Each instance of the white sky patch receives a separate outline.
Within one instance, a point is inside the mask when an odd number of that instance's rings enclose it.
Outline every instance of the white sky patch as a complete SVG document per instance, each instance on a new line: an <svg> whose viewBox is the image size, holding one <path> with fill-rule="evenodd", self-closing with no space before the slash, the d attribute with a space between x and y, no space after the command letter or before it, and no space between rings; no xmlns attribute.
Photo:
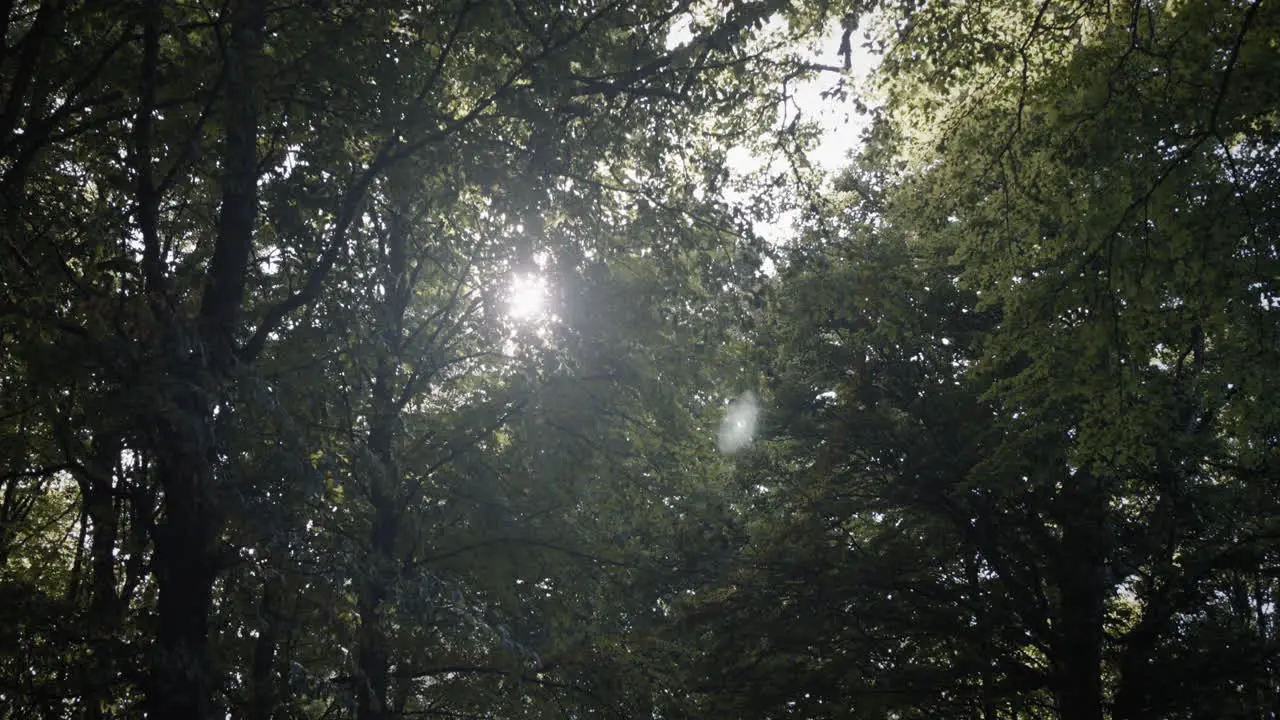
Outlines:
<svg viewBox="0 0 1280 720"><path fill-rule="evenodd" d="M691 17L687 14L682 14L676 18L668 32L666 43L667 50L672 50L693 40L692 23Z"/></svg>
<svg viewBox="0 0 1280 720"><path fill-rule="evenodd" d="M718 433L718 446L721 452L728 454L737 452L747 447L755 436L760 410L758 400L754 392L746 391L728 405Z"/></svg>
<svg viewBox="0 0 1280 720"><path fill-rule="evenodd" d="M843 102L823 97L823 93L833 91L839 85L841 77L834 73L824 72L798 86L794 93L794 105L808 118L817 118L822 130L822 138L809 159L828 172L839 172L847 166L850 154L861 146L863 132L869 127L869 116L859 113L851 100ZM844 78L852 87L851 92L862 96L862 101L868 106L875 106L870 96L869 79L879 63L879 57L873 54L854 38L851 69ZM823 41L822 48L838 48L840 31ZM824 57L821 61L839 64L843 60L833 51L834 60Z"/></svg>
<svg viewBox="0 0 1280 720"><path fill-rule="evenodd" d="M787 89L789 99L779 113L779 123L785 125L798 115L807 122L816 122L822 136L808 154L808 161L826 175L826 183L848 166L851 155L861 147L864 133L870 125L870 114L859 112L853 98L857 97L868 110L879 104L870 79L881 59L865 46L871 18L865 18L861 30L853 35L850 69L846 72L819 70L809 79L791 82ZM771 160L746 147L730 148L726 161L732 177L742 178L765 167ZM837 26L813 46L815 53L812 62L820 66L842 68L843 58L838 51L843 30ZM772 243L785 243L797 219L795 211L789 211L770 221L757 223L755 230ZM729 188L725 194L729 203L750 204L749 198ZM842 86L849 99L843 101L835 94Z"/></svg>
<svg viewBox="0 0 1280 720"><path fill-rule="evenodd" d="M864 17L857 32L851 38L850 69L846 72L821 71L803 82L794 82L787 88L791 100L784 112L792 118L797 111L808 119L818 118L824 136L809 158L827 171L841 171L846 166L849 154L861 144L861 136L868 124L868 118L857 112L852 101L841 102L833 98L824 98L822 94L831 92L844 82L851 93L859 95L866 106L874 106L871 96L870 79L881 59L867 47L869 28L874 25L872 17ZM836 22L826 35L812 46L816 54L813 61L817 66L842 67L843 57L838 53L844 29ZM674 19L666 40L667 50L673 50L694 40L690 14L684 14ZM745 148L732 148L728 162L733 170L745 173L762 166L766 161ZM765 33L781 31L786 24L782 18L776 17L766 26ZM779 117L784 123L788 117Z"/></svg>

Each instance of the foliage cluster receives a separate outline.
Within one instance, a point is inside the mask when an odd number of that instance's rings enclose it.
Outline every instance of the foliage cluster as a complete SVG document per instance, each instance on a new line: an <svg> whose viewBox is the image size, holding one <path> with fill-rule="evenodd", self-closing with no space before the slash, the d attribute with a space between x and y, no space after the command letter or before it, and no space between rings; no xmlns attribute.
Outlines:
<svg viewBox="0 0 1280 720"><path fill-rule="evenodd" d="M476 718L1269 718L1280 712L1280 413L1272 368L1280 367L1280 12L1263 0L703 2L482 0L333 2L9 0L0 44L0 718ZM803 158L815 127L791 112L796 81L841 70L804 56L804 45L842 26L845 53L860 28L881 57L871 127L847 172L819 189ZM755 443L728 456L714 446L724 401L748 389L765 407ZM735 180L731 149L773 149L792 167ZM549 288L544 308L521 320L506 305L512 281L533 277ZM767 243L755 228L803 197L791 237Z"/></svg>

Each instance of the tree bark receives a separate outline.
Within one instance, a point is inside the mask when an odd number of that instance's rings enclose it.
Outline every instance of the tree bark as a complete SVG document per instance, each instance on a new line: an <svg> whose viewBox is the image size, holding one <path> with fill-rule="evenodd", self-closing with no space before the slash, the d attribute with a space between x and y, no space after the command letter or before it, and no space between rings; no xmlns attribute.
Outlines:
<svg viewBox="0 0 1280 720"><path fill-rule="evenodd" d="M251 694L246 719L251 720L270 720L275 709L277 694L274 669L279 635L280 612L278 591L271 579L264 579L260 609L264 620L255 645L250 678L250 690Z"/></svg>
<svg viewBox="0 0 1280 720"><path fill-rule="evenodd" d="M156 462L164 492L164 518L156 530L153 566L157 584L158 625L151 687L148 694L149 717L155 720L203 720L209 716L213 672L208 652L208 627L213 583L218 572L218 520L212 501L212 458L208 456L210 419L207 406L193 393L187 393L179 410L191 427L182 429L180 416L159 433L162 440Z"/></svg>
<svg viewBox="0 0 1280 720"><path fill-rule="evenodd" d="M1111 714L1114 720L1139 720L1150 716L1151 699L1159 692L1162 684L1158 678L1153 677L1147 666L1156 642L1165 623L1164 614L1158 604L1163 602L1157 597L1146 610L1139 624L1125 635L1124 648L1119 665L1119 681Z"/></svg>
<svg viewBox="0 0 1280 720"><path fill-rule="evenodd" d="M396 555L396 541L403 512L403 495L399 490L400 480L394 450L395 426L398 411L394 389L397 361L402 348L404 317L409 297L407 277L406 232L400 217L393 216L386 249L383 282L388 294L381 326L381 350L371 395L373 419L367 441L368 450L377 464L370 476L370 496L373 514L369 540L370 553L365 571L364 585L359 597L360 627L360 675L357 696L357 720L387 720L394 715L394 706L389 693L389 671L391 656L384 615L386 602L391 588L397 579L400 562Z"/></svg>
<svg viewBox="0 0 1280 720"><path fill-rule="evenodd" d="M85 631L89 653L83 664L80 684L82 716L90 720L104 717L104 704L110 698L115 676L115 644L119 636L123 618L119 595L116 552L120 529L121 505L117 500L117 490L122 481L120 462L124 442L117 435L94 428L92 446L88 451L75 439L69 425L57 421L55 431L80 491L83 522L89 529L89 602ZM82 594L78 589L67 600L77 604Z"/></svg>
<svg viewBox="0 0 1280 720"><path fill-rule="evenodd" d="M92 525L91 546L91 594L88 632L91 655L84 690L84 703L85 717L94 720L103 717L103 703L109 697L114 674L114 641L119 631L120 619L117 586L116 564L114 555L118 534L119 518L111 487L93 487L86 497L87 515Z"/></svg>
<svg viewBox="0 0 1280 720"><path fill-rule="evenodd" d="M360 617L358 658L360 673L357 695L357 720L386 720L391 717L389 698L389 676L390 654L384 614L390 585L394 582L395 544L401 512L395 490L395 471L392 453L391 415L384 410L392 401L389 385L389 365L384 359L379 370L373 393L373 400L379 415L374 421L368 441L370 452L378 462L370 478L370 495L373 514L369 539L369 553L358 603Z"/></svg>
<svg viewBox="0 0 1280 720"><path fill-rule="evenodd" d="M1058 709L1061 720L1103 720L1103 688L1101 670L1104 635L1105 583L1105 559L1103 539L1103 496L1101 479L1081 470L1065 480L1062 501L1062 518L1063 530L1059 577L1060 602L1059 625L1056 629L1055 668Z"/></svg>

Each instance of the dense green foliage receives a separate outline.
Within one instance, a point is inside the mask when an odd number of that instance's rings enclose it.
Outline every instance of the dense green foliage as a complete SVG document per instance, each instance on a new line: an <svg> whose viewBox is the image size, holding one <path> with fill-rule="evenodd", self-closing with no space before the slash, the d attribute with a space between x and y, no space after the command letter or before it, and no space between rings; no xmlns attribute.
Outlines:
<svg viewBox="0 0 1280 720"><path fill-rule="evenodd" d="M252 2L6 1L0 49L0 718L396 718L1271 718L1280 712L1280 413L1273 370L1280 365L1280 10L1261 0L742 2ZM841 54L863 41L882 58L870 88L847 83L823 101L875 108L860 150L841 176L824 180L806 158L818 131L793 105L796 82L849 69L812 54L843 28ZM764 408L752 444L737 453L716 448L725 403L750 389ZM727 159L744 146L773 158L745 177ZM546 286L542 308L512 308L513 287ZM794 225L783 239L761 235L789 207Z"/></svg>
<svg viewBox="0 0 1280 720"><path fill-rule="evenodd" d="M887 102L860 160L838 185L828 216L801 239L787 271L779 277L765 365L774 368L775 434L740 470L762 491L751 518L758 528L730 582L686 604L685 622L702 629L696 690L723 716L1172 718L1269 717L1280 708L1276 673L1277 447L1274 368L1280 363L1276 294L1280 181L1275 129L1278 17L1260 3L935 4L892 18L882 79Z"/></svg>

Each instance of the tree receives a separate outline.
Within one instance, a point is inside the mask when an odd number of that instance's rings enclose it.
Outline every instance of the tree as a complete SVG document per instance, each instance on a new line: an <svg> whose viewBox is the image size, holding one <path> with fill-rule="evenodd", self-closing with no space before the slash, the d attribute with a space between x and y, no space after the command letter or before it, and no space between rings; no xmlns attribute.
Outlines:
<svg viewBox="0 0 1280 720"><path fill-rule="evenodd" d="M702 633L701 689L726 708L763 707L773 715L1155 717L1258 716L1272 710L1275 694L1270 568L1273 556L1272 423L1252 399L1269 392L1258 372L1274 355L1272 283L1274 97L1266 83L1275 18L1260 3L1079 5L1050 3L887 7L883 76L888 100L863 168L848 186L863 193L853 208L834 200L780 282L776 322L804 352L770 354L779 418L777 443L741 470L761 488L787 484L772 519L761 522L739 570L690 603L682 633Z"/></svg>
<svg viewBox="0 0 1280 720"><path fill-rule="evenodd" d="M903 197L910 215L932 202L929 225L964 269L959 280L1002 313L1002 332L993 335L979 364L998 380L992 388L1010 432L1009 450L1028 458L1027 437L1059 437L1061 479L1046 478L1046 493L1060 510L1058 549L1064 617L1050 639L1063 716L1099 717L1107 705L1119 718L1197 711L1194 697L1162 704L1147 668L1158 662L1155 649L1192 626L1219 573L1234 574L1242 554L1255 569L1268 563L1271 504L1255 494L1270 462L1253 453L1271 430L1233 423L1242 397L1258 391L1255 368L1270 356L1264 257L1270 256L1268 195L1275 168L1248 150L1274 141L1264 123L1275 105L1257 82L1269 70L1259 51L1275 20L1257 4L1148 7L1133 3L1117 14L1085 13L1063 27L1049 3L1023 34L1020 75L983 107L939 135L946 160ZM1257 644L1234 651L1207 642L1177 664L1162 666L1161 686L1175 673L1190 673L1210 656L1234 678L1263 676ZM1055 32L1080 37L1080 46L1062 61L1046 60ZM1251 691L1258 699L1272 694L1268 679ZM1227 509L1247 496L1251 511ZM1214 703L1239 692L1223 686Z"/></svg>
<svg viewBox="0 0 1280 720"><path fill-rule="evenodd" d="M623 273L613 262L655 251L664 235L689 241L663 251L723 284L709 260L729 247L728 276L737 271L741 229L713 196L724 139L745 135L750 122L718 111L744 105L778 68L743 71L761 52L751 41L776 4L743 4L726 18L696 16L687 5L594 3L557 7L512 3L159 3L19 2L4 7L2 174L5 344L4 421L19 442L5 444L3 549L5 589L29 588L31 602L14 610L17 649L7 671L4 701L61 714L205 717L230 711L249 717L320 714L347 701L360 717L382 717L424 701L423 651L443 656L474 642L475 677L519 679L520 672L487 663L503 613L486 594L512 579L448 567L431 600L455 593L446 640L397 619L434 571L406 586L405 574L474 540L509 548L509 530L486 526L521 476L520 451L505 444L515 412L563 382L590 382L565 365L598 337L540 339L505 325L497 298L511 271L530 272L544 255L565 287ZM353 667L306 634L318 631L354 649ZM693 282L688 265L654 266L674 283ZM462 523L466 533L418 533L431 521ZM686 330L689 308L671 304L680 317L649 326ZM492 485L464 503L463 481L476 478ZM668 45L671 29L689 18L690 39ZM581 229L598 222L612 230L604 243ZM73 621L60 628L47 620L68 612Z"/></svg>

